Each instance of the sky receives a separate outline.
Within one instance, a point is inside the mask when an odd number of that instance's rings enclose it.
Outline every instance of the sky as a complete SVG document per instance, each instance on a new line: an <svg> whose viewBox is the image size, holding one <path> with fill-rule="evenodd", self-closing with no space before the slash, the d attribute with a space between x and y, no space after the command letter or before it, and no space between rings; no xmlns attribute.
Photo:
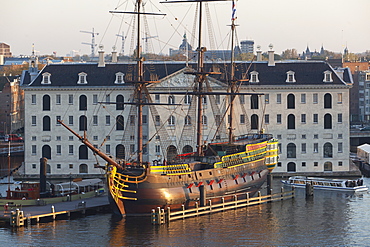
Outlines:
<svg viewBox="0 0 370 247"><path fill-rule="evenodd" d="M103 44L103 50L107 53L111 52L114 45L119 53L122 48L122 38L116 35L123 32L126 37L124 44L124 52L126 56L134 47L131 36L132 30L132 15L112 14L108 11L133 11L133 1L115 0L0 0L2 8L0 19L0 41L10 45L13 56L31 55L33 43L37 55L51 55L54 51L58 56L91 54L91 46L81 43L92 43L92 34L80 31L95 32L100 34L95 35L96 54L99 46ZM273 44L273 48L278 54L287 49L296 49L299 54L306 50L307 46L313 51L320 51L322 45L327 51L342 52L346 46L351 53L360 53L370 49L370 13L370 0L245 0L238 0L236 4L237 41L249 39L255 41L255 46L260 45L262 51L267 51L269 44ZM197 47L197 39L193 38L192 33L198 34L193 28L195 9L195 3L160 3L160 0L148 1L144 0L146 12L163 13L167 16L148 16L144 22L150 28L142 34L143 47L144 51L168 54L169 48L178 49L185 32L189 41ZM228 49L230 42L231 2L208 3L208 11L204 8L202 45L209 49ZM211 18L207 18L206 13L210 13Z"/></svg>

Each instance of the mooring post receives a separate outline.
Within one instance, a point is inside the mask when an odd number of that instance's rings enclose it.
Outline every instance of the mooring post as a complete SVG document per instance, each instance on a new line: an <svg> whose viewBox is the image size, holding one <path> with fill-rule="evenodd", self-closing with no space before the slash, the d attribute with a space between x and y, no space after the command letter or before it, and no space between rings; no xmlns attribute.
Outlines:
<svg viewBox="0 0 370 247"><path fill-rule="evenodd" d="M51 207L51 211L53 215L53 219L54 221L56 217L55 214L55 209L53 204Z"/></svg>
<svg viewBox="0 0 370 247"><path fill-rule="evenodd" d="M199 187L200 195L200 206L203 207L205 206L206 194L205 186L204 185L200 185Z"/></svg>
<svg viewBox="0 0 370 247"><path fill-rule="evenodd" d="M222 204L223 210L225 208L225 204L224 206L225 200L223 196L221 199L222 200Z"/></svg>
<svg viewBox="0 0 370 247"><path fill-rule="evenodd" d="M167 223L171 222L170 221L170 215L171 217L170 212L170 207L167 207L167 211L166 218Z"/></svg>
<svg viewBox="0 0 370 247"><path fill-rule="evenodd" d="M284 189L285 188L281 187L281 200L285 199L284 198ZM294 187L293 186L293 188L294 188Z"/></svg>
<svg viewBox="0 0 370 247"><path fill-rule="evenodd" d="M306 198L312 197L314 194L313 190L313 186L309 183L306 183L306 188L305 186L306 192Z"/></svg>
<svg viewBox="0 0 370 247"><path fill-rule="evenodd" d="M198 217L199 210L199 207L198 202L195 202L196 213Z"/></svg>
<svg viewBox="0 0 370 247"><path fill-rule="evenodd" d="M182 207L182 213L184 219L185 216L185 207L182 203L181 209Z"/></svg>
<svg viewBox="0 0 370 247"><path fill-rule="evenodd" d="M267 176L267 195L271 195L272 193L272 185L273 175L269 172Z"/></svg>

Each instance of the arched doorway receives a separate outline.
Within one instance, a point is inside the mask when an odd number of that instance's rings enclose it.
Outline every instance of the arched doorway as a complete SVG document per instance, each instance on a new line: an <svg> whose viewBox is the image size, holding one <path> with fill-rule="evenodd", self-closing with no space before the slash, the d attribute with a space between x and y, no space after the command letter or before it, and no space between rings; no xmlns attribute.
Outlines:
<svg viewBox="0 0 370 247"><path fill-rule="evenodd" d="M79 173L84 173L84 174L88 173L88 168L87 164L81 164L79 167Z"/></svg>
<svg viewBox="0 0 370 247"><path fill-rule="evenodd" d="M119 159L125 159L125 149L124 145L120 144L116 146L116 157Z"/></svg>
<svg viewBox="0 0 370 247"><path fill-rule="evenodd" d="M296 164L293 162L289 162L287 165L287 172L296 172Z"/></svg>
<svg viewBox="0 0 370 247"><path fill-rule="evenodd" d="M324 163L324 171L332 171L333 167L332 166L332 162L327 161L327 162Z"/></svg>
<svg viewBox="0 0 370 247"><path fill-rule="evenodd" d="M182 153L185 153L183 154L188 153L192 153L193 152L193 148L189 145L187 145L183 147Z"/></svg>
<svg viewBox="0 0 370 247"><path fill-rule="evenodd" d="M50 160L51 158L51 147L48 145L44 145L42 148L42 157L44 157Z"/></svg>

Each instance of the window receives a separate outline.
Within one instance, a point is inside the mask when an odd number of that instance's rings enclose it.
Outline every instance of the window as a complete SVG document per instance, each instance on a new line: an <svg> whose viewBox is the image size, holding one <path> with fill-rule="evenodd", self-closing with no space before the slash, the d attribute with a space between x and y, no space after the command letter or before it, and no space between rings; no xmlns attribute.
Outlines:
<svg viewBox="0 0 370 247"><path fill-rule="evenodd" d="M343 134L338 134L338 139L343 139Z"/></svg>
<svg viewBox="0 0 370 247"><path fill-rule="evenodd" d="M288 71L287 73L286 71L287 79L286 77L286 82L290 82L291 83L296 82L295 77L295 72L293 71Z"/></svg>
<svg viewBox="0 0 370 247"><path fill-rule="evenodd" d="M342 113L338 113L338 123L342 123Z"/></svg>
<svg viewBox="0 0 370 247"><path fill-rule="evenodd" d="M277 104L281 104L281 94L277 94Z"/></svg>
<svg viewBox="0 0 370 247"><path fill-rule="evenodd" d="M202 98L202 103L203 105L207 105L207 98L208 97L204 96Z"/></svg>
<svg viewBox="0 0 370 247"><path fill-rule="evenodd" d="M265 94L264 98L265 96L265 104L269 104L269 94Z"/></svg>
<svg viewBox="0 0 370 247"><path fill-rule="evenodd" d="M98 95L97 94L93 94L93 105L97 105L98 103Z"/></svg>
<svg viewBox="0 0 370 247"><path fill-rule="evenodd" d="M173 126L175 125L175 116L171 115L168 120L168 125Z"/></svg>
<svg viewBox="0 0 370 247"><path fill-rule="evenodd" d="M282 152L282 147L281 143L278 143L278 153L281 154Z"/></svg>
<svg viewBox="0 0 370 247"><path fill-rule="evenodd" d="M117 95L116 98L116 110L124 110L124 97L121 95Z"/></svg>
<svg viewBox="0 0 370 247"><path fill-rule="evenodd" d="M338 100L337 98L337 102L338 104L342 104L342 93L338 93L337 96Z"/></svg>
<svg viewBox="0 0 370 247"><path fill-rule="evenodd" d="M73 169L73 164L69 164L69 168L72 169Z"/></svg>
<svg viewBox="0 0 370 247"><path fill-rule="evenodd" d="M56 155L61 155L61 149L62 151L61 145L57 145L56 148Z"/></svg>
<svg viewBox="0 0 370 247"><path fill-rule="evenodd" d="M317 167L318 166L318 162L314 162L314 166Z"/></svg>
<svg viewBox="0 0 370 247"><path fill-rule="evenodd" d="M342 153L343 151L343 144L344 143L340 142L338 144L338 153Z"/></svg>
<svg viewBox="0 0 370 247"><path fill-rule="evenodd" d="M84 72L82 72L78 74L78 76L79 80L78 80L77 84L87 84L87 74Z"/></svg>
<svg viewBox="0 0 370 247"><path fill-rule="evenodd" d="M120 72L119 72L115 74L116 76L115 82L113 83L118 84L123 84L124 82L124 73Z"/></svg>
<svg viewBox="0 0 370 247"><path fill-rule="evenodd" d="M69 155L73 155L74 151L73 149L73 145L69 145Z"/></svg>
<svg viewBox="0 0 370 247"><path fill-rule="evenodd" d="M46 72L41 75L43 76L41 84L51 84L51 79L50 81L51 74L47 72Z"/></svg>
<svg viewBox="0 0 370 247"><path fill-rule="evenodd" d="M252 71L251 73L250 71L250 82L253 83L258 83L259 81L258 74L260 74L256 71Z"/></svg>
<svg viewBox="0 0 370 247"><path fill-rule="evenodd" d="M269 114L265 114L264 119L265 117L264 121L265 119L265 124L269 124Z"/></svg>
<svg viewBox="0 0 370 247"><path fill-rule="evenodd" d="M124 130L124 117L122 115L118 115L116 118L116 130Z"/></svg>
<svg viewBox="0 0 370 247"><path fill-rule="evenodd" d="M156 154L160 154L160 145L155 145L155 152Z"/></svg>
<svg viewBox="0 0 370 247"><path fill-rule="evenodd" d="M110 94L106 95L106 102L109 103L110 103Z"/></svg>
<svg viewBox="0 0 370 247"><path fill-rule="evenodd" d="M32 169L36 169L36 164L32 164Z"/></svg>
<svg viewBox="0 0 370 247"><path fill-rule="evenodd" d="M61 141L62 140L61 136L56 136L56 141Z"/></svg>
<svg viewBox="0 0 370 247"><path fill-rule="evenodd" d="M281 114L277 114L277 124L281 124L282 122L281 121L282 117Z"/></svg>
<svg viewBox="0 0 370 247"><path fill-rule="evenodd" d="M302 163L302 167L306 167L306 162L302 162L301 165Z"/></svg>
<svg viewBox="0 0 370 247"><path fill-rule="evenodd" d="M57 169L61 169L61 164L57 164Z"/></svg>
<svg viewBox="0 0 370 247"><path fill-rule="evenodd" d="M43 111L50 111L51 107L51 105L50 107L51 103L50 96L48 95L44 95L43 98L43 103L42 108L43 106Z"/></svg>
<svg viewBox="0 0 370 247"><path fill-rule="evenodd" d="M296 145L293 143L289 143L287 146L287 158L296 158Z"/></svg>
<svg viewBox="0 0 370 247"><path fill-rule="evenodd" d="M324 108L327 109L331 109L332 107L332 95L330 93L326 93L324 96Z"/></svg>
<svg viewBox="0 0 370 247"><path fill-rule="evenodd" d="M206 115L202 115L202 125L207 125L208 123L208 119Z"/></svg>
<svg viewBox="0 0 370 247"><path fill-rule="evenodd" d="M98 124L98 116L97 115L93 115L93 125L97 126Z"/></svg>
<svg viewBox="0 0 370 247"><path fill-rule="evenodd" d="M147 115L143 115L142 118L142 122L143 124L147 124Z"/></svg>
<svg viewBox="0 0 370 247"><path fill-rule="evenodd" d="M306 103L306 94L301 94L301 103L304 104Z"/></svg>
<svg viewBox="0 0 370 247"><path fill-rule="evenodd" d="M295 109L295 96L293 94L289 94L287 97L287 109Z"/></svg>
<svg viewBox="0 0 370 247"><path fill-rule="evenodd" d="M306 114L301 114L301 123L306 123Z"/></svg>
<svg viewBox="0 0 370 247"><path fill-rule="evenodd" d="M295 116L293 114L289 114L288 116L287 123L287 128L290 129L295 129Z"/></svg>
<svg viewBox="0 0 370 247"><path fill-rule="evenodd" d="M31 119L31 124L32 126L36 126L36 116L32 116Z"/></svg>
<svg viewBox="0 0 370 247"><path fill-rule="evenodd" d="M318 153L318 143L314 143L313 150L314 153Z"/></svg>
<svg viewBox="0 0 370 247"><path fill-rule="evenodd" d="M242 114L240 116L240 124L245 124L245 116L246 115Z"/></svg>
<svg viewBox="0 0 370 247"><path fill-rule="evenodd" d="M105 119L106 119L105 123L106 121L105 125L108 126L110 125L110 116L108 115L107 114Z"/></svg>
<svg viewBox="0 0 370 247"><path fill-rule="evenodd" d="M107 144L106 147L106 153L109 154L110 154L111 150L111 148L109 144Z"/></svg>
<svg viewBox="0 0 370 247"><path fill-rule="evenodd" d="M316 123L317 125L318 121L318 114L313 114L313 123Z"/></svg>
<svg viewBox="0 0 370 247"><path fill-rule="evenodd" d="M323 82L333 82L332 77L332 72L327 70L328 71L324 71L324 75Z"/></svg>
<svg viewBox="0 0 370 247"><path fill-rule="evenodd" d="M219 126L221 123L221 116L219 115L215 115L215 120L216 126Z"/></svg>
<svg viewBox="0 0 370 247"><path fill-rule="evenodd" d="M302 153L306 153L306 143L302 143L301 146L301 151Z"/></svg>
<svg viewBox="0 0 370 247"><path fill-rule="evenodd" d="M37 146L36 145L32 145L31 148L31 153L33 156L37 154L37 150L36 152L37 149Z"/></svg>
<svg viewBox="0 0 370 247"><path fill-rule="evenodd" d="M313 95L313 104L318 104L318 95L319 94L315 93Z"/></svg>
<svg viewBox="0 0 370 247"><path fill-rule="evenodd" d="M87 109L87 99L86 95L81 95L79 99L80 101L79 103L80 107L80 111L86 111Z"/></svg>
<svg viewBox="0 0 370 247"><path fill-rule="evenodd" d="M31 104L35 105L36 103L36 95L31 95Z"/></svg>
<svg viewBox="0 0 370 247"><path fill-rule="evenodd" d="M314 134L313 139L318 139L318 134Z"/></svg>
<svg viewBox="0 0 370 247"><path fill-rule="evenodd" d="M338 161L338 166L343 166L343 162L342 161Z"/></svg>
<svg viewBox="0 0 370 247"><path fill-rule="evenodd" d="M332 158L333 156L333 147L331 143L325 143L323 147L323 152L324 158Z"/></svg>
<svg viewBox="0 0 370 247"><path fill-rule="evenodd" d="M185 125L191 125L191 118L188 114L185 118Z"/></svg>
<svg viewBox="0 0 370 247"><path fill-rule="evenodd" d="M73 121L74 123L73 119L73 116L69 116L69 125L73 126Z"/></svg>
<svg viewBox="0 0 370 247"><path fill-rule="evenodd" d="M61 121L61 116L56 116L56 125L59 126L60 126L60 122L58 121Z"/></svg>
<svg viewBox="0 0 370 247"><path fill-rule="evenodd" d="M73 95L71 94L69 95L68 96L68 104L73 105Z"/></svg>
<svg viewBox="0 0 370 247"><path fill-rule="evenodd" d="M306 134L302 134L301 137L302 139L306 139Z"/></svg>
<svg viewBox="0 0 370 247"><path fill-rule="evenodd" d="M324 129L332 129L332 118L331 114L325 114L324 117Z"/></svg>
<svg viewBox="0 0 370 247"><path fill-rule="evenodd" d="M185 95L184 102L184 104L189 105L191 104L191 99L192 99L191 95ZM216 96L216 100L217 102L217 98Z"/></svg>
<svg viewBox="0 0 370 247"><path fill-rule="evenodd" d="M169 105L174 104L175 104L175 97L173 95L169 95L171 96L168 96L168 104L171 104Z"/></svg>
<svg viewBox="0 0 370 247"><path fill-rule="evenodd" d="M159 94L155 94L155 99L156 103L159 103L160 101L160 95Z"/></svg>
<svg viewBox="0 0 370 247"><path fill-rule="evenodd" d="M257 114L253 114L251 117L251 129L255 129L257 130L259 125L259 121L258 116Z"/></svg>
<svg viewBox="0 0 370 247"><path fill-rule="evenodd" d="M253 95L250 97L251 109L259 109L258 102L258 95Z"/></svg>
<svg viewBox="0 0 370 247"><path fill-rule="evenodd" d="M161 120L159 115L156 115L155 118L155 126L160 126L161 124L160 125Z"/></svg>
<svg viewBox="0 0 370 247"><path fill-rule="evenodd" d="M86 131L87 129L87 117L83 115L84 116L80 116L79 121L79 130L82 131Z"/></svg>
<svg viewBox="0 0 370 247"><path fill-rule="evenodd" d="M44 116L43 119L43 131L51 131L51 121L49 116Z"/></svg>
<svg viewBox="0 0 370 247"><path fill-rule="evenodd" d="M61 104L61 96L62 95L58 94L56 96L56 104L59 105Z"/></svg>

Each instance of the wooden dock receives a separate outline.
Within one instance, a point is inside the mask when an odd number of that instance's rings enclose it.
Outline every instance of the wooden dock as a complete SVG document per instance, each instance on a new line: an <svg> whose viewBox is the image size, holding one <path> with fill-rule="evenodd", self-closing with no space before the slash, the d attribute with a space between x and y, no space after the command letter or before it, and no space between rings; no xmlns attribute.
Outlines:
<svg viewBox="0 0 370 247"><path fill-rule="evenodd" d="M60 219L70 218L73 215L84 215L91 212L96 212L105 211L109 209L109 204L107 195L101 195L94 197L81 199L73 201L68 201L45 205L39 206L33 206L16 208L11 210L3 211L3 215L0 214L0 222L4 223L7 225L18 227L19 226L36 223Z"/></svg>
<svg viewBox="0 0 370 247"><path fill-rule="evenodd" d="M233 201L225 202L223 197L221 198L221 202L216 204L212 204L211 200L208 200L207 205L200 208L196 201L195 208L185 209L184 205L182 206L182 210L178 211L172 212L169 206L166 210L159 208L152 210L152 224L158 224L156 225L167 223L174 220L182 219L190 217L194 217L206 214L216 213L217 212L240 208L260 204L269 203L271 202L294 198L295 194L294 188L290 191L285 191L282 187L280 193L266 195L262 196L260 190L256 197L249 197L249 193L245 193L245 199L238 200L238 198L235 194Z"/></svg>

